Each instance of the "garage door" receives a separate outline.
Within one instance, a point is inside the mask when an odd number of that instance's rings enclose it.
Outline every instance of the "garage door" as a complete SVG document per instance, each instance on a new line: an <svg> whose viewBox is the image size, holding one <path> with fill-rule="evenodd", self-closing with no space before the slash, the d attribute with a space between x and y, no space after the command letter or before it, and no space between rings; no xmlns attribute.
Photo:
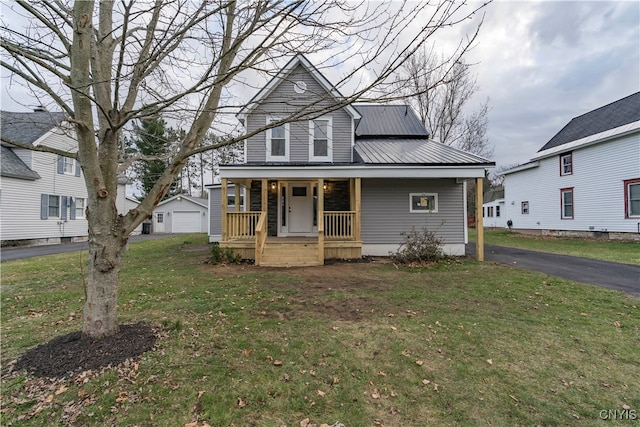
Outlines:
<svg viewBox="0 0 640 427"><path fill-rule="evenodd" d="M198 211L173 211L172 232L175 233L186 233L201 232L201 220L202 214Z"/></svg>

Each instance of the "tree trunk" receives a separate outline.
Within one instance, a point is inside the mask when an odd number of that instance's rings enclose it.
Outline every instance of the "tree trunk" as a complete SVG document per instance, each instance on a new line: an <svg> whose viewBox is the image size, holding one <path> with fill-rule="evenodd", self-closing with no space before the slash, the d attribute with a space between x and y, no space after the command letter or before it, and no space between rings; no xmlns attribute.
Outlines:
<svg viewBox="0 0 640 427"><path fill-rule="evenodd" d="M94 339L98 339L118 333L117 304L117 299L120 268L122 258L126 251L128 238L119 237L122 233L95 233L90 226L88 273L88 279L85 290L86 297L83 313L83 337Z"/></svg>

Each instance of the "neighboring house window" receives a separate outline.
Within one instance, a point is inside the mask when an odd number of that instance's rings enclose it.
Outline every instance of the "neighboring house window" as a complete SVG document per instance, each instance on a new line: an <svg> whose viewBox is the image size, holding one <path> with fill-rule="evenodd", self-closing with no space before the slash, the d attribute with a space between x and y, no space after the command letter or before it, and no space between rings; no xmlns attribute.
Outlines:
<svg viewBox="0 0 640 427"><path fill-rule="evenodd" d="M500 206L496 206L496 217L500 217Z"/></svg>
<svg viewBox="0 0 640 427"><path fill-rule="evenodd" d="M162 213L158 213L156 214L157 216L157 223L163 223L164 218L164 214Z"/></svg>
<svg viewBox="0 0 640 427"><path fill-rule="evenodd" d="M45 220L49 218L60 218L60 196L54 195L45 194L41 194L41 219Z"/></svg>
<svg viewBox="0 0 640 427"><path fill-rule="evenodd" d="M488 207L487 210L488 208L488 212L487 216L489 217L493 217L493 207Z"/></svg>
<svg viewBox="0 0 640 427"><path fill-rule="evenodd" d="M625 218L635 218L640 217L640 178L624 181L624 189L626 209L625 210Z"/></svg>
<svg viewBox="0 0 640 427"><path fill-rule="evenodd" d="M438 197L437 193L410 193L410 212L415 213L424 213L422 212L437 213L438 211Z"/></svg>
<svg viewBox="0 0 640 427"><path fill-rule="evenodd" d="M568 188L564 189L561 189L561 219L574 219L574 209L573 192L573 188Z"/></svg>
<svg viewBox="0 0 640 427"><path fill-rule="evenodd" d="M285 122L285 124L266 130L266 157L267 161L289 161L289 124ZM275 122L275 119L270 120Z"/></svg>
<svg viewBox="0 0 640 427"><path fill-rule="evenodd" d="M310 136L310 150L309 157L311 161L332 161L332 123L331 118L320 118L309 122Z"/></svg>
<svg viewBox="0 0 640 427"><path fill-rule="evenodd" d="M572 173L572 153L568 153L570 154L561 155L560 158L560 175L562 176L567 175L571 175Z"/></svg>
<svg viewBox="0 0 640 427"><path fill-rule="evenodd" d="M484 206L483 209L483 217L486 217L485 208Z"/></svg>
<svg viewBox="0 0 640 427"><path fill-rule="evenodd" d="M50 195L48 197L48 217L59 217L60 215L60 196Z"/></svg>
<svg viewBox="0 0 640 427"><path fill-rule="evenodd" d="M521 203L521 214L525 215L529 214L529 203L528 201L524 201L522 202Z"/></svg>
<svg viewBox="0 0 640 427"><path fill-rule="evenodd" d="M84 213L86 205L86 199L82 198L72 197L63 197L63 201L67 199L69 211L69 219L73 220L77 219L84 218Z"/></svg>
<svg viewBox="0 0 640 427"><path fill-rule="evenodd" d="M73 159L68 157L58 156L57 161L57 172L60 174L64 174L71 175L80 176L80 164Z"/></svg>

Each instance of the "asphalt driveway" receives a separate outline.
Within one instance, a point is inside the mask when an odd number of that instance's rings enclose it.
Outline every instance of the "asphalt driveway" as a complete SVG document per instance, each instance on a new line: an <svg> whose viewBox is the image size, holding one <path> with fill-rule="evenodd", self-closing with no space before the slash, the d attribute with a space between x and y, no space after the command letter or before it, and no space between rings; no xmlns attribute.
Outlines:
<svg viewBox="0 0 640 427"><path fill-rule="evenodd" d="M616 263L585 258L554 254L485 244L485 260L539 272L575 281L613 289L640 296L640 266ZM467 247L467 254L474 256L476 252L475 243L469 243Z"/></svg>

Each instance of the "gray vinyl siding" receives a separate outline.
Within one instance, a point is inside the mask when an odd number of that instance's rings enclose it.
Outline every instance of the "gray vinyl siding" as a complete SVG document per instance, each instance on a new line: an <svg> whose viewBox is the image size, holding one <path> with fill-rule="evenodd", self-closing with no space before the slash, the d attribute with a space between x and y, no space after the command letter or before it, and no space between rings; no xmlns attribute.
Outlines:
<svg viewBox="0 0 640 427"><path fill-rule="evenodd" d="M317 102L315 109L327 107L333 104L333 99L302 66L298 66L291 73L288 78L284 80L248 115L245 125L249 133L265 125L270 116L282 116L298 111L306 105ZM324 117L332 117L333 162L351 162L352 117L343 109L329 112ZM290 140L290 162L309 162L309 123L307 119L289 124ZM247 162L264 162L266 158L266 136L265 131L247 139ZM304 81L308 88L304 94L297 94L293 88L296 81Z"/></svg>
<svg viewBox="0 0 640 427"><path fill-rule="evenodd" d="M456 184L455 179L363 179L361 201L362 238L363 244L400 244L403 240L401 233L411 231L412 227L419 229L425 227L433 232L447 244L464 243L464 227L463 184ZM438 193L438 213L410 213L409 193Z"/></svg>
<svg viewBox="0 0 640 427"><path fill-rule="evenodd" d="M211 188L209 192L209 235L214 236L222 236L221 219L221 201L222 193L221 188L217 187L218 188Z"/></svg>

